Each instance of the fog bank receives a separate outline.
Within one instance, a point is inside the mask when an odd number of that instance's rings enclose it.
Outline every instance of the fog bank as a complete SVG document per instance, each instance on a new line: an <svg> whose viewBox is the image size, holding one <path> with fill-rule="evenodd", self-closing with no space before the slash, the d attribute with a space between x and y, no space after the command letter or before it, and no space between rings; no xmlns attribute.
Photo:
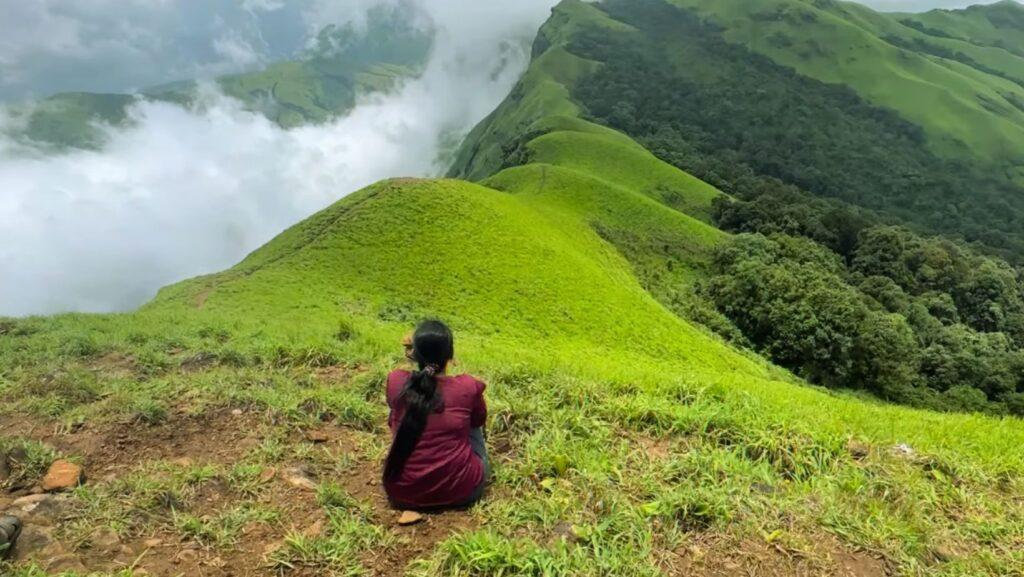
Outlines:
<svg viewBox="0 0 1024 577"><path fill-rule="evenodd" d="M383 178L395 176L430 176L443 172L441 145L452 134L463 134L501 102L527 64L529 41L554 2L533 0L510 5L462 0L441 1L421 0L439 34L424 76L407 82L397 93L366 98L352 113L329 124L284 130L207 86L198 107L189 110L165 103L139 102L132 108L133 126L120 130L110 129L109 143L100 151L74 151L50 157L0 141L0 315L45 314L66 311L106 312L132 309L149 299L159 287L182 279L227 268L289 226L351 192Z"/></svg>

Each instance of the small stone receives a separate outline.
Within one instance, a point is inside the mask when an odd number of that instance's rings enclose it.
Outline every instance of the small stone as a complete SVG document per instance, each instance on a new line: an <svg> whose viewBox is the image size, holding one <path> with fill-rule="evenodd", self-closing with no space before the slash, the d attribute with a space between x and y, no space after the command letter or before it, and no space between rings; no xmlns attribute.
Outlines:
<svg viewBox="0 0 1024 577"><path fill-rule="evenodd" d="M416 524L423 521L424 517L420 513L413 511L403 511L398 520L398 524L401 526L408 526Z"/></svg>
<svg viewBox="0 0 1024 577"><path fill-rule="evenodd" d="M53 542L52 530L32 524L26 524L18 540L15 550L16 555L15 560L21 560L29 553L35 553L50 549L52 545L60 545ZM62 553L65 551L61 550L55 552Z"/></svg>
<svg viewBox="0 0 1024 577"><path fill-rule="evenodd" d="M108 527L101 527L92 532L89 539L93 548L97 551L107 553L112 553L120 550L122 546L120 536L112 529Z"/></svg>
<svg viewBox="0 0 1024 577"><path fill-rule="evenodd" d="M36 494L19 498L13 501L10 506L14 514L26 517L36 524L50 525L60 520L66 515L67 497L58 495L46 494Z"/></svg>
<svg viewBox="0 0 1024 577"><path fill-rule="evenodd" d="M856 460L862 460L870 455L870 448L867 444L854 440L850 440L847 445L847 449L852 457Z"/></svg>
<svg viewBox="0 0 1024 577"><path fill-rule="evenodd" d="M173 559L174 564L179 564L183 563L188 564L196 564L199 558L199 554L196 550L190 549L184 549L177 554Z"/></svg>
<svg viewBox="0 0 1024 577"><path fill-rule="evenodd" d="M160 539L152 538L153 539L148 539L144 541L144 545L148 548L155 548L161 546L164 542Z"/></svg>
<svg viewBox="0 0 1024 577"><path fill-rule="evenodd" d="M51 573L87 573L87 569L82 563L80 559L72 554L64 553L64 554L53 557L46 567L47 571Z"/></svg>
<svg viewBox="0 0 1024 577"><path fill-rule="evenodd" d="M242 415L243 413L244 412L240 409L233 409L231 412L232 415L237 417Z"/></svg>
<svg viewBox="0 0 1024 577"><path fill-rule="evenodd" d="M552 533L555 538L562 539L572 543L578 542L578 537L571 523L565 521L561 521L552 528Z"/></svg>
<svg viewBox="0 0 1024 577"><path fill-rule="evenodd" d="M284 471L284 475L287 482L293 486L304 490L315 491L318 489L317 485L309 476L306 472L298 468L290 468Z"/></svg>
<svg viewBox="0 0 1024 577"><path fill-rule="evenodd" d="M260 473L259 478L260 482L267 483L271 481L275 478L277 474L277 470L272 467L268 467L263 469Z"/></svg>
<svg viewBox="0 0 1024 577"><path fill-rule="evenodd" d="M6 456L6 463L11 466L19 464L23 464L28 461L28 457L26 449L20 446L17 446L10 449Z"/></svg>
<svg viewBox="0 0 1024 577"><path fill-rule="evenodd" d="M84 475L83 470L80 466L65 460L57 460L50 467L41 484L41 488L47 492L54 492L68 490L78 486L84 481Z"/></svg>
<svg viewBox="0 0 1024 577"><path fill-rule="evenodd" d="M305 436L308 441L315 444L325 443L329 441L330 437L326 432L319 430L310 430L305 432Z"/></svg>
<svg viewBox="0 0 1024 577"><path fill-rule="evenodd" d="M898 444L893 447L893 452L900 456L909 457L913 456L915 452L913 448L906 444Z"/></svg>
<svg viewBox="0 0 1024 577"><path fill-rule="evenodd" d="M216 568L223 568L228 564L220 557L215 557L204 563L208 566Z"/></svg>
<svg viewBox="0 0 1024 577"><path fill-rule="evenodd" d="M130 565L136 556L134 550L130 547L126 545L120 545L113 556L120 564Z"/></svg>
<svg viewBox="0 0 1024 577"><path fill-rule="evenodd" d="M956 557L956 553L949 547L944 545L937 545L932 551L932 555L937 561L944 562L948 562L952 560Z"/></svg>
<svg viewBox="0 0 1024 577"><path fill-rule="evenodd" d="M27 513L32 512L39 503L53 497L51 495L41 494L34 494L22 497L21 497L14 500L11 504L12 507L18 508Z"/></svg>
<svg viewBox="0 0 1024 577"><path fill-rule="evenodd" d="M306 529L302 531L302 535L308 538L312 538L319 537L324 534L324 524L322 520L318 520Z"/></svg>

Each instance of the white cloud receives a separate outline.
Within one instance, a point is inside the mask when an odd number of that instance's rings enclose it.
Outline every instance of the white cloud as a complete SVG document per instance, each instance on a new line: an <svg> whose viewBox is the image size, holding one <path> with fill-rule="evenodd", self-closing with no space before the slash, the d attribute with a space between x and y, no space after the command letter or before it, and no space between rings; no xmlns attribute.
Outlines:
<svg viewBox="0 0 1024 577"><path fill-rule="evenodd" d="M123 0L0 0L0 101L40 97L61 91L123 92L180 79L244 70L265 60L286 57L303 47L305 40L300 4L310 0L185 0L179 1Z"/></svg>
<svg viewBox="0 0 1024 577"><path fill-rule="evenodd" d="M437 165L440 138L451 131L465 131L492 110L510 89L528 60L528 43L509 41L530 38L555 0L530 0L510 7L468 0L419 0L440 30L434 52L422 78L407 82L396 94L375 96L361 103L351 114L328 125L284 130L208 88L201 108L189 111L170 104L139 102L133 109L134 127L111 132L109 144L101 151L76 151L54 156L15 154L10 142L0 149L0 315L125 310L145 302L159 288L177 280L227 268L285 228L354 190L386 177L435 175L445 168ZM490 74L503 59L509 62L495 77Z"/></svg>

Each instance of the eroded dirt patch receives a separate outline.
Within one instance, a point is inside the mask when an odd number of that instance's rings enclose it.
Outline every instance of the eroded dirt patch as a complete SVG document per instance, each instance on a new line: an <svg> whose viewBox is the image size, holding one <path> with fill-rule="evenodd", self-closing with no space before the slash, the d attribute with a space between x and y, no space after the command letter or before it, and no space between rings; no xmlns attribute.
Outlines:
<svg viewBox="0 0 1024 577"><path fill-rule="evenodd" d="M687 547L675 552L665 560L663 568L668 575L681 577L692 575L711 577L755 576L762 577L884 577L891 575L884 561L868 553L844 548L833 537L822 535L816 546L813 556L781 545L749 539L741 540L699 536Z"/></svg>

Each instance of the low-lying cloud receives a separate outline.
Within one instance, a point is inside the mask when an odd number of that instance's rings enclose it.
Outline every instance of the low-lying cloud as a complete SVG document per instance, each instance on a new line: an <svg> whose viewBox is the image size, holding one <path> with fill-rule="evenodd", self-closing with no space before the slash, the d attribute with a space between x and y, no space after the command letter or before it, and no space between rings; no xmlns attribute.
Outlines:
<svg viewBox="0 0 1024 577"><path fill-rule="evenodd" d="M467 131L505 96L528 62L528 42L555 1L531 0L510 5L463 0L421 0L439 32L433 54L423 77L409 81L394 94L368 97L353 112L329 124L285 130L207 87L197 108L186 109L170 104L139 101L131 110L135 121L128 129L110 129L109 142L102 150L45 155L20 149L13 143L0 143L0 315L45 314L66 311L104 312L130 309L148 300L158 288L177 280L227 268L285 228L351 192L388 176L431 176L445 169L438 160L444 136ZM269 0L250 0L269 10L276 4Z"/></svg>

